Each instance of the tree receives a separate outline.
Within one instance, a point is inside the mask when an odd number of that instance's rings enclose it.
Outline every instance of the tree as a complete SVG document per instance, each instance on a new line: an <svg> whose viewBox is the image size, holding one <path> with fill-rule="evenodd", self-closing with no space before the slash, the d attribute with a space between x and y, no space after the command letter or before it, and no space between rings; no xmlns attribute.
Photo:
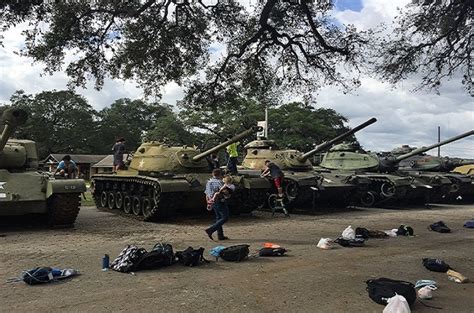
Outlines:
<svg viewBox="0 0 474 313"><path fill-rule="evenodd" d="M314 147L314 145L330 139L347 130L344 124L348 119L331 109L320 108L316 109L310 105L299 102L293 102L277 106L270 106L268 110L269 120L269 126L268 135L270 139L274 139L280 147L308 151ZM224 140L227 136L235 134L256 125L257 120L264 120L264 114L265 106L254 101L241 98L230 101L223 108L197 111L185 107L181 114L187 125L203 129L214 134L215 142ZM255 136L243 140L244 143L255 139Z"/></svg>
<svg viewBox="0 0 474 313"><path fill-rule="evenodd" d="M127 98L123 98L117 100L108 107L104 108L98 113L99 123L98 131L96 135L96 151L103 153L111 153L110 150L115 140L121 137L125 137L127 150L133 151L141 144L146 133L160 117L166 115L168 108L154 103L150 104L142 100L132 100Z"/></svg>
<svg viewBox="0 0 474 313"><path fill-rule="evenodd" d="M135 79L147 94L158 94L161 87L171 80L189 87L190 103L199 108L208 105L217 105L223 94L239 92L268 94L278 90L291 90L309 94L324 84L337 84L346 89L359 85L357 76L341 75L339 68L353 69L357 74L363 53L358 53L367 42L366 35L349 26L342 26L335 23L330 16L333 5L331 1L287 1L271 0L259 1L254 9L244 7L236 1L218 0L216 4L210 5L204 0L158 0L136 1L111 0L107 1L10 1L0 4L0 26L7 29L23 21L29 21L29 27L25 32L26 46L21 53L45 64L45 71L50 73L62 70L63 66L70 79L70 86L84 86L88 76L94 77L96 88L101 88L106 77L125 79ZM225 47L224 55L217 63L209 62L209 51L211 43L217 43ZM202 68L206 74L206 79L202 81Z"/></svg>
<svg viewBox="0 0 474 313"><path fill-rule="evenodd" d="M187 130L183 122L179 120L169 105L162 105L163 109L160 116L156 120L153 124L149 131L148 130L145 136L145 140L150 141L159 141L164 142L168 144L175 145L193 145L197 143L197 138Z"/></svg>
<svg viewBox="0 0 474 313"><path fill-rule="evenodd" d="M93 137L96 129L94 119L96 112L87 102L84 98L70 91L47 91L34 95L27 95L21 90L14 92L10 99L12 105L25 109L29 113L29 118L25 126L18 128L18 137L36 141L40 158L46 157L49 153L92 153L94 145Z"/></svg>
<svg viewBox="0 0 474 313"><path fill-rule="evenodd" d="M472 70L473 60L474 37L472 24L474 19L474 3L469 0L414 0L405 11L401 12L398 18L398 25L395 31L396 38L389 38L383 42L383 48L379 56L381 58L377 70L382 77L392 83L398 82L415 73L423 73L419 88L426 87L437 90L443 81L460 74L462 78L462 83L470 94L474 97L474 79Z"/></svg>

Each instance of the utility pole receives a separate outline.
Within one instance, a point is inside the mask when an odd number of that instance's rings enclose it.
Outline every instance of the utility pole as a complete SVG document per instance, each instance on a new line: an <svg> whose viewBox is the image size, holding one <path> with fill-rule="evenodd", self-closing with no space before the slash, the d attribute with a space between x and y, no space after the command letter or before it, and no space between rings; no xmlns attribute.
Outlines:
<svg viewBox="0 0 474 313"><path fill-rule="evenodd" d="M265 138L269 139L268 138L268 106L265 106L265 127L264 134Z"/></svg>
<svg viewBox="0 0 474 313"><path fill-rule="evenodd" d="M440 130L440 126L438 126L438 144L440 141L440 135L441 131ZM438 148L438 157L440 157L440 145Z"/></svg>

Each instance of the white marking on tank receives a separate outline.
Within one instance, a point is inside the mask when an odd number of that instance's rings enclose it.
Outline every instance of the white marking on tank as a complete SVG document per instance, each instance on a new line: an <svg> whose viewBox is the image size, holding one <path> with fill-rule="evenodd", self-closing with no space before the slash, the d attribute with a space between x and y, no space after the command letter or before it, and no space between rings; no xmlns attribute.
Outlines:
<svg viewBox="0 0 474 313"><path fill-rule="evenodd" d="M0 182L0 189L2 189L3 191L4 187L3 186L7 183L5 182Z"/></svg>
<svg viewBox="0 0 474 313"><path fill-rule="evenodd" d="M139 162L139 167L142 168L143 167L145 162L144 159L140 159L142 160Z"/></svg>

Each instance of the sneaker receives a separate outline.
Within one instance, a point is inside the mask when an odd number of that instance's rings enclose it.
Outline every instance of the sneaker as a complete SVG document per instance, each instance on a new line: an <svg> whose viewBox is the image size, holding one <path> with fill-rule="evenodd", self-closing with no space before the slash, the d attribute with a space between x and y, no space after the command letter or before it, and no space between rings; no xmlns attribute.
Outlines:
<svg viewBox="0 0 474 313"><path fill-rule="evenodd" d="M218 240L229 240L229 237L225 236L221 237L219 237Z"/></svg>
<svg viewBox="0 0 474 313"><path fill-rule="evenodd" d="M450 269L446 272L448 276L449 279L454 281L457 283L466 283L470 280L469 279L460 273Z"/></svg>

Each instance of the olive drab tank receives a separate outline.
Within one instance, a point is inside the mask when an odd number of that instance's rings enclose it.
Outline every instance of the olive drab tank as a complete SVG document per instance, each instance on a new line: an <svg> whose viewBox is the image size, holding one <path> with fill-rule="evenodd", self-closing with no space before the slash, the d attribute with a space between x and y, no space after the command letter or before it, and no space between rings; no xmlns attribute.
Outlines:
<svg viewBox="0 0 474 313"><path fill-rule="evenodd" d="M80 193L87 191L83 179L54 179L50 173L38 171L38 159L35 142L29 140L9 139L16 127L24 124L28 117L24 110L16 108L8 108L3 110L0 122L0 173L0 216L19 216L31 214L40 214L47 217L47 223L52 226L59 225L73 225L80 209Z"/></svg>
<svg viewBox="0 0 474 313"><path fill-rule="evenodd" d="M97 207L123 210L124 213L142 217L146 221L158 221L174 215L198 212L205 212L206 202L204 192L206 183L211 176L206 157L215 152L256 132L262 128L254 127L235 136L229 140L201 153L196 147L178 146L171 146L155 141L143 143L133 155L127 169L120 170L115 174L101 174L93 175L91 185L93 196ZM236 189L229 204L232 213L246 213L263 204L265 195L269 185L266 179L245 177L245 175L232 175Z"/></svg>
<svg viewBox="0 0 474 313"><path fill-rule="evenodd" d="M376 118L372 118L359 126L317 146L309 152L303 153L297 150L287 149L280 149L273 140L261 139L253 141L246 145L247 152L240 168L238 172L247 173L250 175L259 175L264 166L265 161L269 160L279 166L284 173L284 191L293 206L301 207L310 203L314 200L315 192L319 193L318 197L320 198L322 193L327 195L332 187L337 188L340 195L344 192L348 193L354 187L350 183L339 181L334 176L334 179L327 179L325 175L329 173L319 173L315 172L309 158L348 137L371 124L376 122ZM322 191L327 186L329 190Z"/></svg>
<svg viewBox="0 0 474 313"><path fill-rule="evenodd" d="M368 179L370 183L366 192L361 195L357 194L358 199L363 205L370 206L389 201L413 200L417 199L426 201L449 193L451 189L451 181L447 178L440 175L436 175L429 177L425 177L417 175L409 175L406 173L398 171L400 163L404 160L423 153L436 147L441 146L468 136L473 135L471 131L432 145L428 147L423 147L398 155L369 153L357 147L351 145L343 144L335 146L328 151L324 156L320 166L331 170L350 173L354 173L356 178L367 180Z"/></svg>
<svg viewBox="0 0 474 313"><path fill-rule="evenodd" d="M451 186L449 194L444 195L445 201L452 201L458 199L471 199L474 195L474 185L472 177L458 173L452 172L456 167L474 164L474 160L468 160L460 158L438 157L423 153L423 154L413 156L403 160L399 164L399 171L402 173L413 176L426 180L441 176L450 180ZM406 145L394 149L389 153L395 157L403 154L408 153L416 149L416 148Z"/></svg>

